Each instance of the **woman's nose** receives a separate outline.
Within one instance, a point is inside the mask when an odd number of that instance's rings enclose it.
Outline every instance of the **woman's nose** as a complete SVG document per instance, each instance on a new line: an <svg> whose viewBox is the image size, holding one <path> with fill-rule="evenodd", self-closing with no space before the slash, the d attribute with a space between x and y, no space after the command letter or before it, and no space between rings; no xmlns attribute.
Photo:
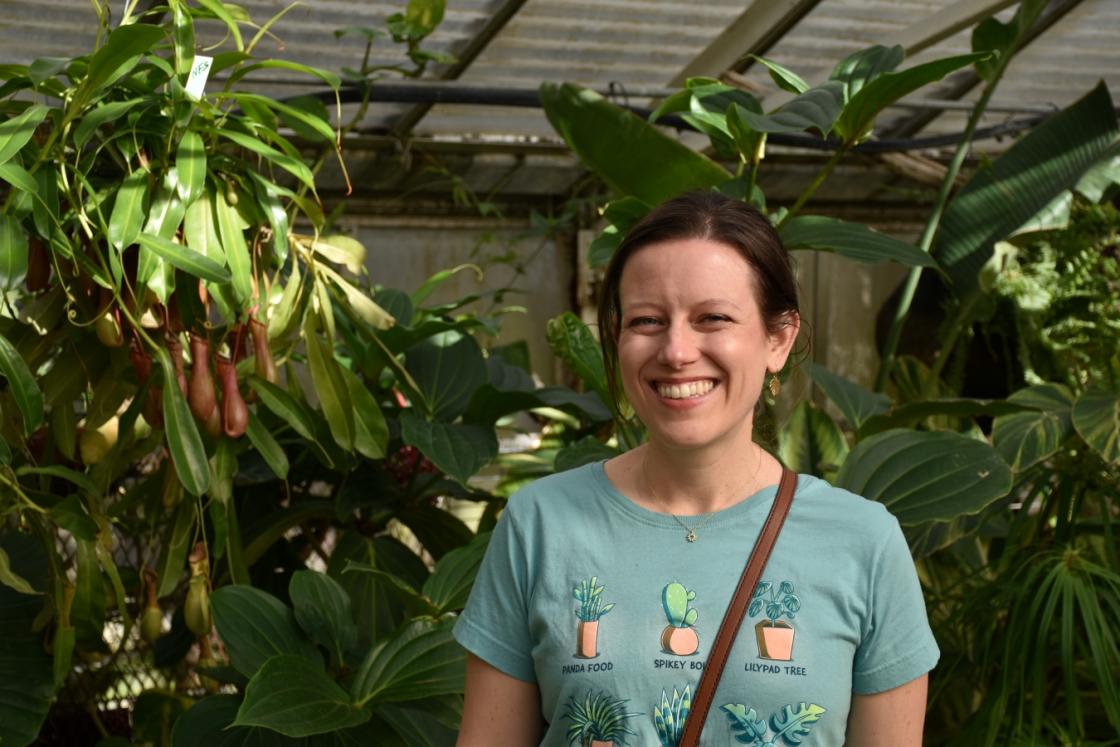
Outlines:
<svg viewBox="0 0 1120 747"><path fill-rule="evenodd" d="M667 328L662 339L663 343L659 351L660 362L673 367L678 367L696 360L699 356L699 348L695 333L686 323L671 323Z"/></svg>

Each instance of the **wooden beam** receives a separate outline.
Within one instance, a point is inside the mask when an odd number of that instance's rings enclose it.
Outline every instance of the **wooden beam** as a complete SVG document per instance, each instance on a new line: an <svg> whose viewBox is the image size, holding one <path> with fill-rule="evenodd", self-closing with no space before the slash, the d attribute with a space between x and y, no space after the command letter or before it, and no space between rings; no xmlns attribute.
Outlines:
<svg viewBox="0 0 1120 747"><path fill-rule="evenodd" d="M1067 14L1080 4L1081 0L1056 0L1049 5L1026 35L1015 54L1019 54L1031 43L1039 38ZM934 111L925 111L908 118L880 134L881 138L887 139L911 137L921 131L942 113ZM949 90L937 91L936 99L958 100L963 98L983 81L973 70L957 74Z"/></svg>
<svg viewBox="0 0 1120 747"><path fill-rule="evenodd" d="M1019 0L960 0L947 6L898 33L893 33L879 42L887 46L901 45L909 57L983 20L1016 3Z"/></svg>
<svg viewBox="0 0 1120 747"><path fill-rule="evenodd" d="M688 78L700 76L717 77L729 69L740 73L752 64L749 54L761 55L767 51L821 1L819 0L753 0L743 12L669 83L670 88L681 87Z"/></svg>
<svg viewBox="0 0 1120 747"><path fill-rule="evenodd" d="M463 48L456 53L457 61L441 73L439 78L443 80L454 80L458 79L525 4L526 0L505 0L494 15L490 17L478 34L471 38ZM406 137L434 105L430 103L423 103L415 106L403 114L393 126L392 131L396 137Z"/></svg>

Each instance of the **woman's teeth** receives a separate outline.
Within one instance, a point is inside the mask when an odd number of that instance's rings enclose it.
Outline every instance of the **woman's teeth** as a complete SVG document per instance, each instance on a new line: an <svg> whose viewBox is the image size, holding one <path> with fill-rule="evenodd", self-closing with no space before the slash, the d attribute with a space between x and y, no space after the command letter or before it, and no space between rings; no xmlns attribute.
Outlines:
<svg viewBox="0 0 1120 747"><path fill-rule="evenodd" d="M711 391L716 384L711 380L704 380L682 384L657 384L656 386L659 396L672 399L681 399L701 396Z"/></svg>

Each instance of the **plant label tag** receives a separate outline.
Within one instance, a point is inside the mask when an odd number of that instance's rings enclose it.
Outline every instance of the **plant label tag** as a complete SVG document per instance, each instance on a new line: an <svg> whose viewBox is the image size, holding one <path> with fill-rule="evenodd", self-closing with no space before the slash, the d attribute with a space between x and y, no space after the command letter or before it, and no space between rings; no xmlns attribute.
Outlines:
<svg viewBox="0 0 1120 747"><path fill-rule="evenodd" d="M195 55L194 60L185 88L187 95L193 100L197 101L201 99L211 68L213 58L201 55Z"/></svg>

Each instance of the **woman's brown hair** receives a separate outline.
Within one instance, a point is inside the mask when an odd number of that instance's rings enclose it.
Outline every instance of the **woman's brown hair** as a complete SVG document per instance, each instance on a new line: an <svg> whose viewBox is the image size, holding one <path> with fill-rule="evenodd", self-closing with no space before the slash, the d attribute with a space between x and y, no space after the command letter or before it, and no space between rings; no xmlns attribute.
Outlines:
<svg viewBox="0 0 1120 747"><path fill-rule="evenodd" d="M770 333L775 333L788 323L790 314L799 314L798 293L791 260L776 231L766 216L749 204L714 191L692 191L662 203L633 226L619 245L606 270L598 306L598 319L607 383L614 401L609 405L616 408L621 400L618 376L618 342L621 321L620 300L620 283L625 264L634 253L645 246L668 241L704 239L724 244L736 250L752 268L762 320Z"/></svg>

